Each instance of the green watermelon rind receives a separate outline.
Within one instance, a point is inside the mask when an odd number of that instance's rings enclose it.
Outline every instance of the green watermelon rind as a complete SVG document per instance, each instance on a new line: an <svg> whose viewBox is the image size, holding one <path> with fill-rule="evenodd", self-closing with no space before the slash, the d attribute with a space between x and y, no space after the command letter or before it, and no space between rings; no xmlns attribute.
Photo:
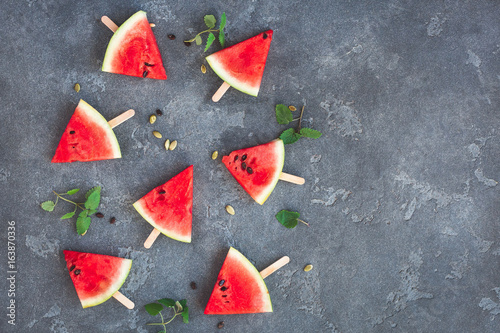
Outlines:
<svg viewBox="0 0 500 333"><path fill-rule="evenodd" d="M206 57L207 62L218 76L227 83L234 88L240 91L255 97L257 97L261 86L253 87L237 79L233 76L224 67L218 60L217 52L213 54Z"/></svg>
<svg viewBox="0 0 500 333"><path fill-rule="evenodd" d="M130 271L132 264L132 259L123 259L123 263L121 268L121 272L120 276L113 285L108 288L105 292L101 293L101 295L90 298L84 300L80 299L83 308L86 308L98 305L103 303L112 297L121 287L124 283Z"/></svg>
<svg viewBox="0 0 500 333"><path fill-rule="evenodd" d="M143 205L144 200L142 199L139 200L133 204L133 206L145 220L158 230L163 234L166 236L175 240L187 243L191 243L191 237L189 236L183 236L165 229L155 223L154 219L150 216L148 215L147 210Z"/></svg>
<svg viewBox="0 0 500 333"><path fill-rule="evenodd" d="M108 158L122 158L120 147L118 141L114 132L112 128L109 124L107 120L94 108L85 101L81 99L77 108L80 108L85 111L86 116L91 120L93 124L95 124L99 126L107 133L106 137L111 145L113 152L113 156Z"/></svg>
<svg viewBox="0 0 500 333"><path fill-rule="evenodd" d="M102 71L107 72L113 73L112 60L113 62L114 54L115 52L121 49L121 45L124 38L128 35L128 31L136 26L137 22L143 20L147 20L146 12L142 11L138 11L123 23L115 32L111 38L106 51L102 67Z"/></svg>
<svg viewBox="0 0 500 333"><path fill-rule="evenodd" d="M275 142L276 144L274 148L276 153L280 158L279 162L279 167L275 173L272 181L267 188L267 191L263 191L260 195L253 197L255 201L261 205L263 205L274 189L280 178L284 164L285 152L284 142L280 139L276 139L271 142Z"/></svg>

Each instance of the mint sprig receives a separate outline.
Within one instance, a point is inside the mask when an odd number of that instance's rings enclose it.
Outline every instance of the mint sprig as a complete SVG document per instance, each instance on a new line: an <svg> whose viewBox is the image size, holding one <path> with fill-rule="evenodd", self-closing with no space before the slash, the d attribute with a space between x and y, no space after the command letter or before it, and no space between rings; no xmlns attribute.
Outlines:
<svg viewBox="0 0 500 333"><path fill-rule="evenodd" d="M305 106L302 107L302 110L299 118L293 118L292 111L286 106L282 104L277 104L275 110L277 123L281 124L286 125L293 121L299 120L299 124L297 129L290 128L282 132L280 136L284 143L285 144L290 144L294 143L303 137L311 138L316 139L322 136L322 133L316 130L308 128L302 128L301 124Z"/></svg>
<svg viewBox="0 0 500 333"><path fill-rule="evenodd" d="M214 15L204 15L204 23L209 28L205 30L198 33L194 38L184 41L188 43L194 42L198 45L201 45L203 41L201 35L205 33L209 33L204 51L205 52L207 51L216 39L214 33L218 33L218 40L222 47L224 47L225 41L224 29L226 24L226 15L224 11L220 20L219 28L215 30L216 23L217 23L216 19Z"/></svg>
<svg viewBox="0 0 500 333"><path fill-rule="evenodd" d="M184 324L189 322L189 310L185 299L177 301L173 299L168 298L164 298L158 300L155 302L144 305L146 311L152 316L160 315L161 319L161 323L149 323L146 325L156 326L163 325L163 330L157 333L166 333L166 325L175 319L176 316L180 315L183 319ZM174 313L173 317L167 321L165 321L162 312L164 309L164 307L173 309Z"/></svg>
<svg viewBox="0 0 500 333"><path fill-rule="evenodd" d="M284 226L287 228L292 229L296 227L299 221L309 226L309 224L303 220L299 219L300 215L300 213L291 211L283 210L279 211L275 216L278 221Z"/></svg>
<svg viewBox="0 0 500 333"><path fill-rule="evenodd" d="M76 194L81 189L73 189L64 193L60 194L54 191L53 192L56 196L56 201L46 201L41 204L41 208L47 211L52 212L60 199L74 205L74 210L63 215L60 219L64 220L72 218L75 215L78 208L82 210L77 218L76 225L77 233L80 235L84 235L90 226L91 222L90 216L96 213L98 207L100 202L101 187L98 186L91 189L85 195L86 200L82 203L78 203L68 199L64 196L70 196Z"/></svg>

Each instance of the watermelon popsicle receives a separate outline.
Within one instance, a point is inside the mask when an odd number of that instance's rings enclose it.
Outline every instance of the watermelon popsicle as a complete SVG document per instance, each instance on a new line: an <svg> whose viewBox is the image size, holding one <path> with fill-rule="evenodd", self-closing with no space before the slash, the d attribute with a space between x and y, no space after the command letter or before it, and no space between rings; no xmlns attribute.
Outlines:
<svg viewBox="0 0 500 333"><path fill-rule="evenodd" d="M150 248L160 233L178 241L191 243L192 222L193 188L193 166L191 165L183 171L166 182L166 183L155 188L133 204L134 207L146 221L150 223L154 228L150 235L144 243L145 248Z"/></svg>
<svg viewBox="0 0 500 333"><path fill-rule="evenodd" d="M135 111L131 109L121 114L108 122L99 112L83 100L80 100L61 138L51 163L59 163L79 161L83 162L110 159L121 158L121 151L116 137L112 129L135 115Z"/></svg>
<svg viewBox="0 0 500 333"><path fill-rule="evenodd" d="M107 72L138 77L166 80L167 77L158 46L154 35L150 25L147 19L146 12L139 11L133 15L119 27L107 16L102 16L101 21L114 33L108 45L102 67L102 71Z"/></svg>
<svg viewBox="0 0 500 333"><path fill-rule="evenodd" d="M134 309L134 303L119 292L119 290L129 274L132 264L132 260L112 256L64 250L63 251L70 276L78 296L83 308L86 308L98 305L113 297L129 309Z"/></svg>
<svg viewBox="0 0 500 333"><path fill-rule="evenodd" d="M204 314L214 315L235 314L273 312L270 296L264 280L268 276L280 268L289 263L290 259L286 255L259 273L255 267L245 256L231 246L219 273L214 287L204 312Z"/></svg>
<svg viewBox="0 0 500 333"><path fill-rule="evenodd" d="M301 185L306 181L303 178L282 172L285 154L284 145L282 139L277 139L268 143L249 148L237 150L222 158L222 162L237 181L254 200L262 205L267 199L280 179Z"/></svg>
<svg viewBox="0 0 500 333"><path fill-rule="evenodd" d="M212 98L213 102L218 102L230 86L245 93L256 97L259 91L266 62L273 35L273 30L267 31L234 45L221 50L206 57L208 63L214 71L224 82Z"/></svg>

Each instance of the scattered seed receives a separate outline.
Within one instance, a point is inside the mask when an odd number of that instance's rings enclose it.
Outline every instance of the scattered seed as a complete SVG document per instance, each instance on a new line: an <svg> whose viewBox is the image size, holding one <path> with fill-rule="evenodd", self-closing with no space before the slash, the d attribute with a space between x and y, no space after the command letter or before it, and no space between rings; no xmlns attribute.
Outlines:
<svg viewBox="0 0 500 333"><path fill-rule="evenodd" d="M74 86L74 90L78 93L79 92L81 87L80 87L79 83L76 83Z"/></svg>
<svg viewBox="0 0 500 333"><path fill-rule="evenodd" d="M222 291L226 291L227 289L227 287L221 287L220 290Z"/></svg>
<svg viewBox="0 0 500 333"><path fill-rule="evenodd" d="M110 219L110 223L113 224L116 222L116 218L115 217L111 217Z"/></svg>
<svg viewBox="0 0 500 333"><path fill-rule="evenodd" d="M250 174L253 174L253 169L251 167L247 167L246 171Z"/></svg>
<svg viewBox="0 0 500 333"><path fill-rule="evenodd" d="M96 217L101 218L105 217L104 216L104 214L100 212L97 212L96 215Z"/></svg>
<svg viewBox="0 0 500 333"><path fill-rule="evenodd" d="M197 289L197 286L195 282L194 281L190 283L191 290L192 289L194 290Z"/></svg>
<svg viewBox="0 0 500 333"><path fill-rule="evenodd" d="M81 272L81 270L80 269L76 269L74 272L75 275L79 275Z"/></svg>
<svg viewBox="0 0 500 333"><path fill-rule="evenodd" d="M218 155L218 151L214 151L212 154L211 158L214 160L217 159Z"/></svg>
<svg viewBox="0 0 500 333"><path fill-rule="evenodd" d="M186 41L183 43L187 46L191 46L191 43Z"/></svg>
<svg viewBox="0 0 500 333"><path fill-rule="evenodd" d="M242 157L242 161L246 160L247 156L245 153Z"/></svg>
<svg viewBox="0 0 500 333"><path fill-rule="evenodd" d="M219 285L219 286L223 286L225 282L225 280L220 280Z"/></svg>
<svg viewBox="0 0 500 333"><path fill-rule="evenodd" d="M160 193L158 194L164 194L167 192L163 190L162 190L158 192Z"/></svg>
<svg viewBox="0 0 500 333"><path fill-rule="evenodd" d="M309 264L305 266L304 269L305 272L311 271L313 269L313 265Z"/></svg>
<svg viewBox="0 0 500 333"><path fill-rule="evenodd" d="M245 162L242 162L241 165L242 170L246 170L247 166Z"/></svg>
<svg viewBox="0 0 500 333"><path fill-rule="evenodd" d="M296 107L291 105L290 107L289 105L289 110L292 111L292 112L297 110Z"/></svg>
<svg viewBox="0 0 500 333"><path fill-rule="evenodd" d="M69 134L75 134L75 131L73 130L69 132L71 133Z"/></svg>
<svg viewBox="0 0 500 333"><path fill-rule="evenodd" d="M152 132L155 137L158 138L162 138L162 134L161 133L157 131L154 131Z"/></svg>
<svg viewBox="0 0 500 333"><path fill-rule="evenodd" d="M72 265L69 270L70 272L74 269L75 269L76 266L74 265Z"/></svg>
<svg viewBox="0 0 500 333"><path fill-rule="evenodd" d="M203 63L201 66L201 71L204 75L205 74L207 70L205 65Z"/></svg>
<svg viewBox="0 0 500 333"><path fill-rule="evenodd" d="M145 66L149 67L153 67L155 65L151 64L150 64L146 62L145 63L144 62Z"/></svg>
<svg viewBox="0 0 500 333"><path fill-rule="evenodd" d="M229 205L228 204L225 208L228 214L229 213L231 215L235 215L235 211L233 207Z"/></svg>
<svg viewBox="0 0 500 333"><path fill-rule="evenodd" d="M217 328L220 329L224 328L224 321L222 321L217 324Z"/></svg>
<svg viewBox="0 0 500 333"><path fill-rule="evenodd" d="M174 140L170 143L169 150L173 151L177 146L177 140Z"/></svg>
<svg viewBox="0 0 500 333"><path fill-rule="evenodd" d="M164 145L166 150L168 151L169 149L170 144L170 140L168 139L166 140Z"/></svg>
<svg viewBox="0 0 500 333"><path fill-rule="evenodd" d="M154 114L150 116L149 119L150 124L154 124L155 123L157 118L156 115L154 115Z"/></svg>
<svg viewBox="0 0 500 333"><path fill-rule="evenodd" d="M235 155L234 160L235 163L238 159L238 155Z"/></svg>
<svg viewBox="0 0 500 333"><path fill-rule="evenodd" d="M158 110L157 108L156 113L158 116L162 116L163 114L163 113L159 108Z"/></svg>
<svg viewBox="0 0 500 333"><path fill-rule="evenodd" d="M224 298L228 296L229 295L222 295L223 298L224 296Z"/></svg>
<svg viewBox="0 0 500 333"><path fill-rule="evenodd" d="M144 77L142 78L146 78L149 72L146 70L144 71L142 76Z"/></svg>
<svg viewBox="0 0 500 333"><path fill-rule="evenodd" d="M265 33L263 33L263 39L267 39L268 37L269 36Z"/></svg>
<svg viewBox="0 0 500 333"><path fill-rule="evenodd" d="M150 23L150 27L155 27L156 25L154 23Z"/></svg>
<svg viewBox="0 0 500 333"><path fill-rule="evenodd" d="M172 34L168 34L167 37L171 40L175 40L176 38L176 36Z"/></svg>

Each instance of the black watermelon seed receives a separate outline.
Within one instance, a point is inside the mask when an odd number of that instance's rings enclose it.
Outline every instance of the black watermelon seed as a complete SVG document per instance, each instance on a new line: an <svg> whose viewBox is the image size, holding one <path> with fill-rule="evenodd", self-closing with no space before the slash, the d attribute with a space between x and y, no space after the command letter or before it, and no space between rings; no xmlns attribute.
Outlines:
<svg viewBox="0 0 500 333"><path fill-rule="evenodd" d="M159 192L159 194L165 194L166 192L162 190L162 191Z"/></svg>
<svg viewBox="0 0 500 333"><path fill-rule="evenodd" d="M167 37L171 40L175 40L176 38L176 36L172 34L169 34Z"/></svg>
<svg viewBox="0 0 500 333"><path fill-rule="evenodd" d="M116 222L116 218L115 217L111 217L110 222L112 224L114 224Z"/></svg>
<svg viewBox="0 0 500 333"><path fill-rule="evenodd" d="M217 324L217 328L220 329L224 328L224 321L222 321Z"/></svg>
<svg viewBox="0 0 500 333"><path fill-rule="evenodd" d="M105 217L104 216L104 214L100 212L97 212L96 215L96 217L101 218Z"/></svg>
<svg viewBox="0 0 500 333"><path fill-rule="evenodd" d="M228 296L229 295L222 295L223 298L224 296L224 298Z"/></svg>
<svg viewBox="0 0 500 333"><path fill-rule="evenodd" d="M162 116L163 114L163 113L159 108L158 110L157 108L156 113L158 116Z"/></svg>
<svg viewBox="0 0 500 333"><path fill-rule="evenodd" d="M145 78L146 78L149 72L147 70L145 71L144 71L142 75L144 79Z"/></svg>
<svg viewBox="0 0 500 333"><path fill-rule="evenodd" d="M72 265L69 270L70 272L74 269L75 269L76 266L74 265Z"/></svg>
<svg viewBox="0 0 500 333"><path fill-rule="evenodd" d="M230 301L226 301L223 303L230 303Z"/></svg>
<svg viewBox="0 0 500 333"><path fill-rule="evenodd" d="M190 46L191 44L191 43L186 41L183 43L187 46Z"/></svg>
<svg viewBox="0 0 500 333"><path fill-rule="evenodd" d="M245 153L242 157L242 161L246 160L247 156Z"/></svg>
<svg viewBox="0 0 500 333"><path fill-rule="evenodd" d="M247 167L245 162L242 162L241 165L242 170L246 170Z"/></svg>
<svg viewBox="0 0 500 333"><path fill-rule="evenodd" d="M220 289L221 291L225 291L228 289L225 287L221 287Z"/></svg>
<svg viewBox="0 0 500 333"><path fill-rule="evenodd" d="M155 65L151 64L150 64L146 62L145 63L144 62L145 66L152 67Z"/></svg>
<svg viewBox="0 0 500 333"><path fill-rule="evenodd" d="M263 33L263 39L267 39L268 37L267 33Z"/></svg>
<svg viewBox="0 0 500 333"><path fill-rule="evenodd" d="M234 162L238 160L238 155L235 155L234 160Z"/></svg>
<svg viewBox="0 0 500 333"><path fill-rule="evenodd" d="M75 134L75 131L73 130L69 132L71 133L69 134Z"/></svg>
<svg viewBox="0 0 500 333"><path fill-rule="evenodd" d="M81 272L81 270L80 269L76 269L74 272L75 275L79 275Z"/></svg>
<svg viewBox="0 0 500 333"><path fill-rule="evenodd" d="M192 289L194 290L197 289L197 286L195 282L194 281L190 283L191 290Z"/></svg>
<svg viewBox="0 0 500 333"><path fill-rule="evenodd" d="M253 169L251 167L247 167L247 169L246 169L248 173L248 174L252 174L253 173Z"/></svg>
<svg viewBox="0 0 500 333"><path fill-rule="evenodd" d="M219 285L219 286L223 286L225 282L225 280L220 280Z"/></svg>

